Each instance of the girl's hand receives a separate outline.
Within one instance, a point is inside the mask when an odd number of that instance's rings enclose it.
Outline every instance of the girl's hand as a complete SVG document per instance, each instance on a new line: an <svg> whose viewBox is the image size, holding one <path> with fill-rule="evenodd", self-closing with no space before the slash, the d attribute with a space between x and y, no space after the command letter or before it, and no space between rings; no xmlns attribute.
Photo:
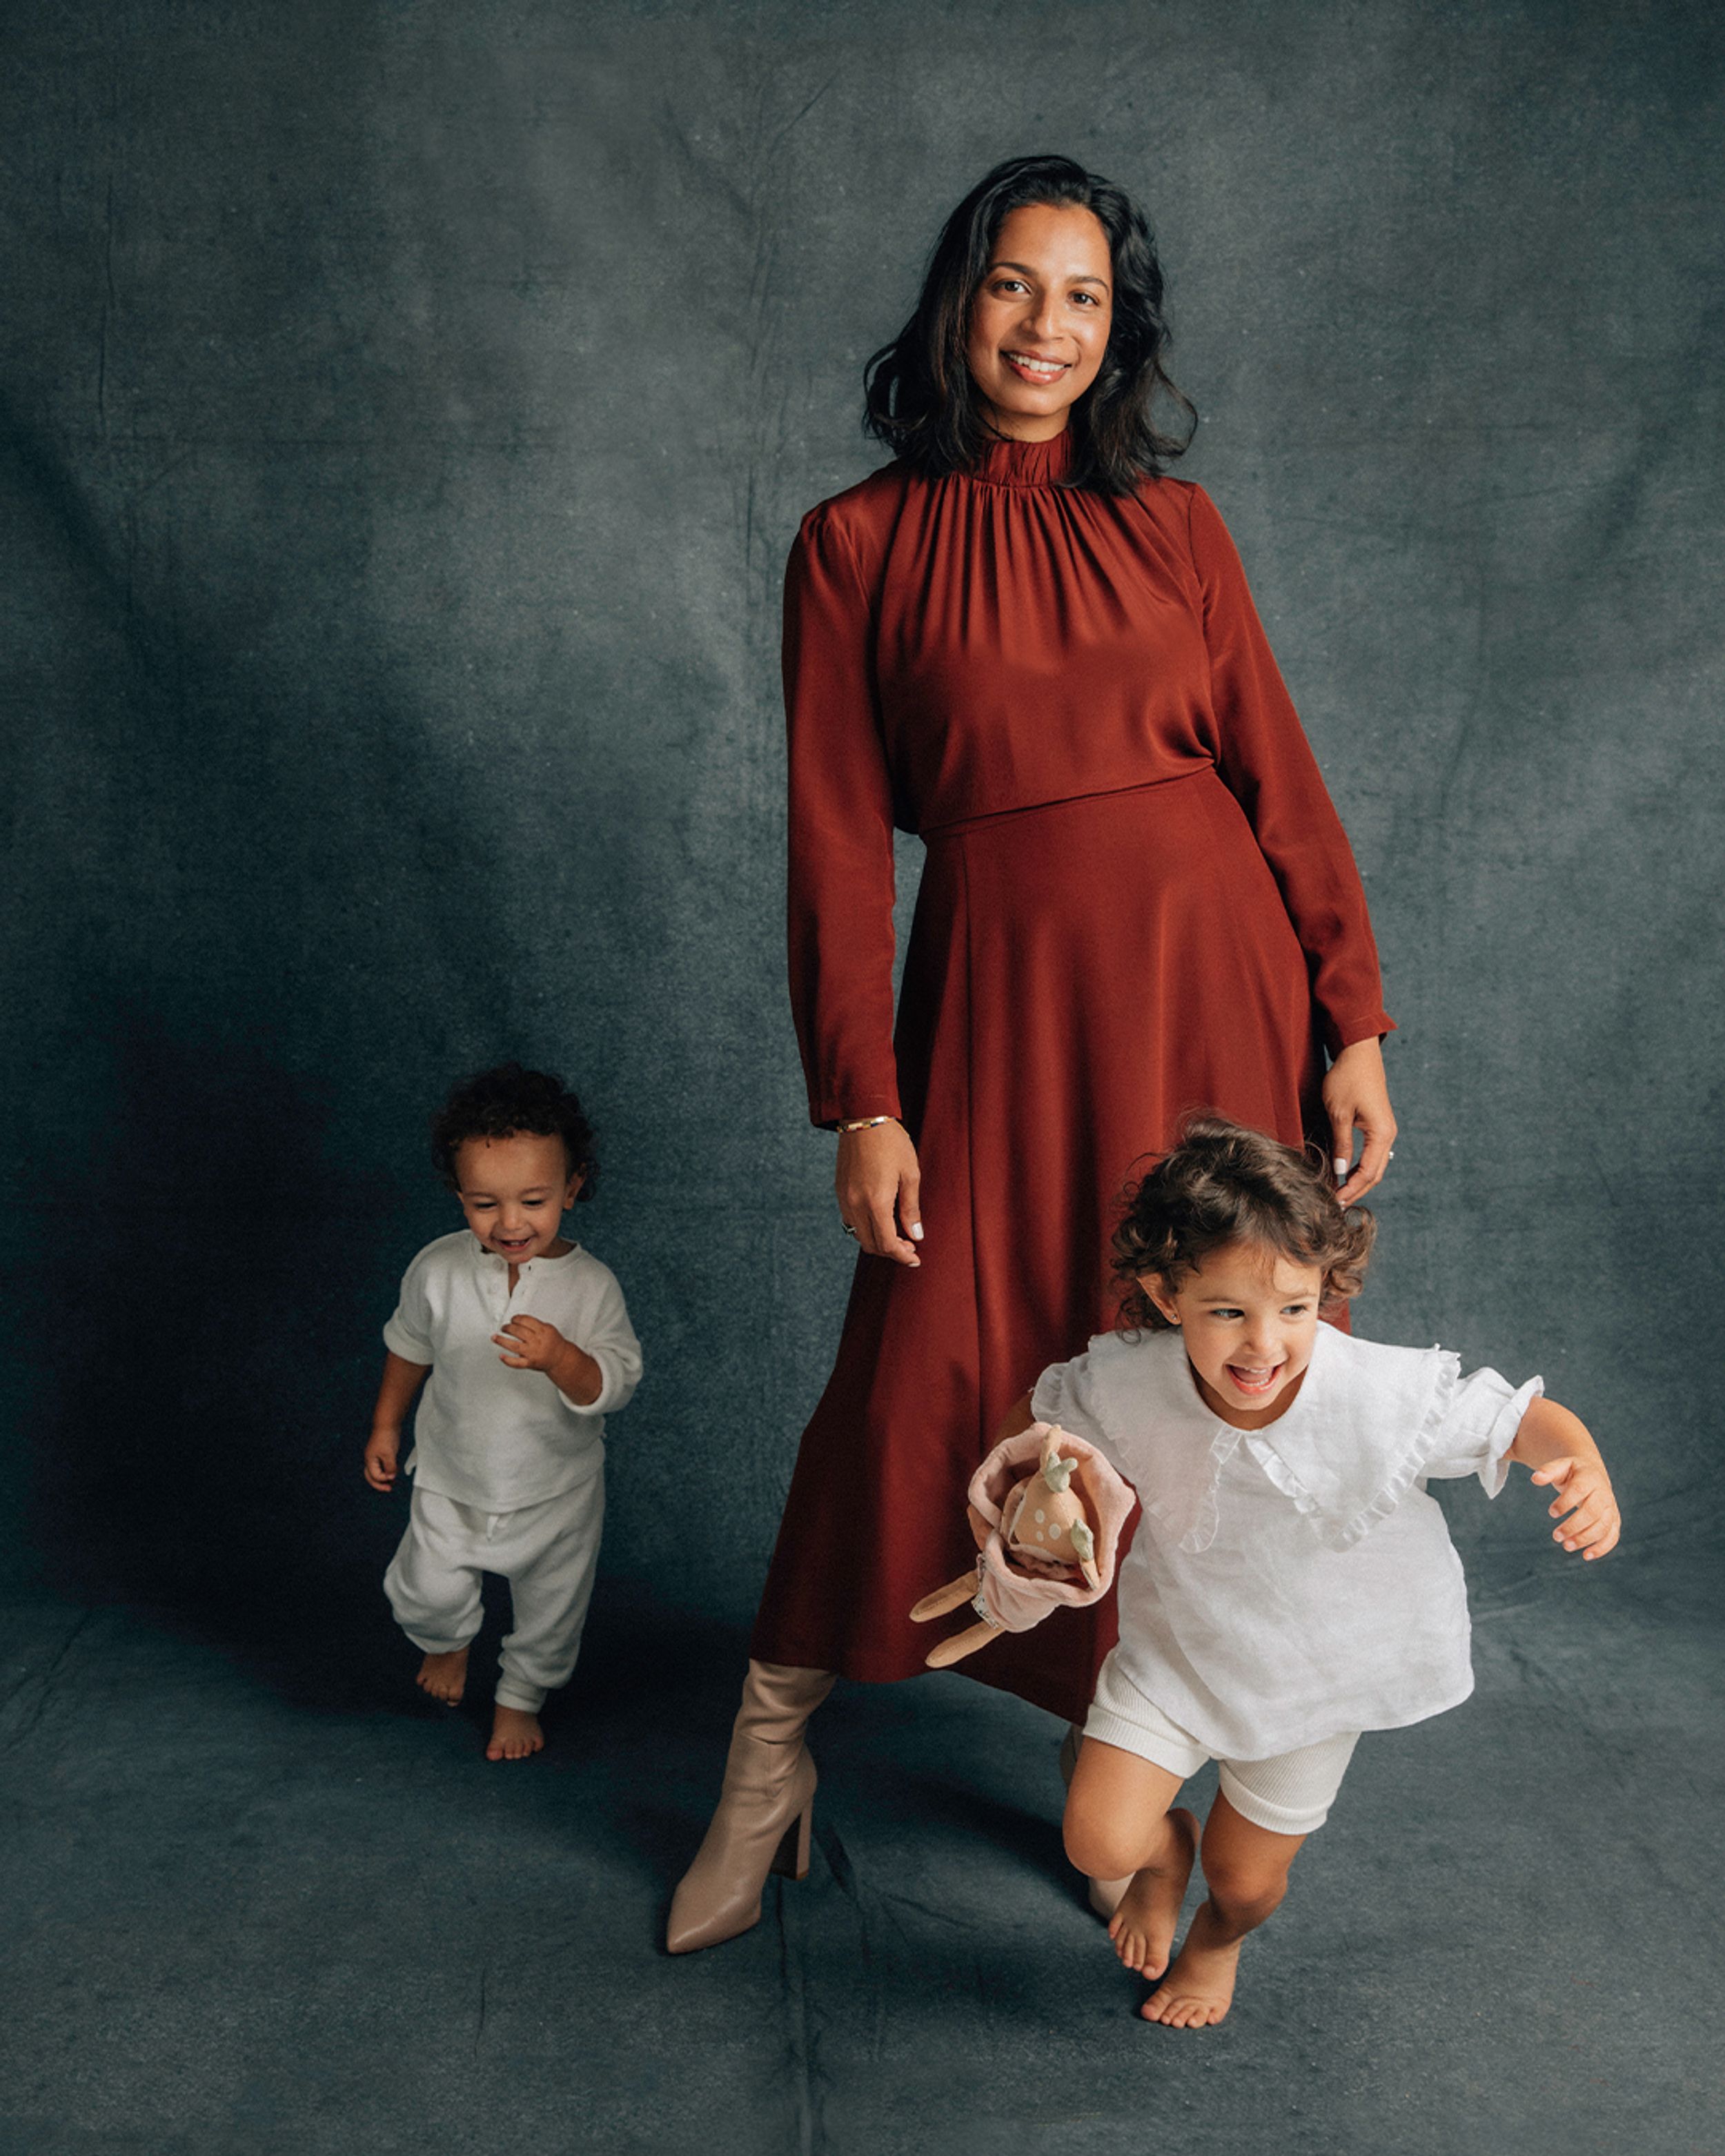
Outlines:
<svg viewBox="0 0 1725 2156"><path fill-rule="evenodd" d="M853 1231L861 1250L913 1268L921 1265L916 1246L922 1236L920 1208L920 1169L914 1145L901 1123L892 1121L839 1135L835 1188L841 1221Z"/></svg>
<svg viewBox="0 0 1725 2156"><path fill-rule="evenodd" d="M372 1488L386 1493L392 1488L396 1478L400 1435L397 1430L373 1429L364 1451L364 1478Z"/></svg>
<svg viewBox="0 0 1725 2156"><path fill-rule="evenodd" d="M1562 1456L1545 1461L1532 1476L1533 1484L1552 1486L1556 1493L1549 1514L1563 1522L1553 1532L1553 1538L1568 1552L1580 1550L1585 1561L1604 1556L1620 1539L1621 1521L1610 1481L1602 1462L1597 1457Z"/></svg>
<svg viewBox="0 0 1725 2156"><path fill-rule="evenodd" d="M511 1368L548 1372L568 1344L557 1328L529 1314L519 1313L492 1340L504 1351L499 1358Z"/></svg>
<svg viewBox="0 0 1725 2156"><path fill-rule="evenodd" d="M1342 1049L1327 1074L1322 1083L1322 1099L1332 1125L1333 1159L1338 1183L1337 1199L1345 1206L1357 1202L1384 1180L1398 1127L1389 1102L1379 1042L1369 1037ZM1353 1163L1355 1132L1363 1139L1363 1150L1357 1168Z"/></svg>
<svg viewBox="0 0 1725 2156"><path fill-rule="evenodd" d="M993 1444L996 1445L1031 1427L1035 1419L1032 1409L1032 1394L1027 1391L1012 1406L994 1433ZM993 1530L992 1525L974 1506L967 1502L968 1521L978 1552L985 1548Z"/></svg>

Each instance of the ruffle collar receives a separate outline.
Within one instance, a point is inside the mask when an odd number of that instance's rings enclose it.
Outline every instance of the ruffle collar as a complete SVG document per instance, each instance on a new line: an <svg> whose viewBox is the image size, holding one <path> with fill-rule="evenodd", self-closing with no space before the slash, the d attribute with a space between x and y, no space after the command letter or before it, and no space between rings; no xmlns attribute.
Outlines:
<svg viewBox="0 0 1725 2156"><path fill-rule="evenodd" d="M1394 1511L1424 1470L1441 1428L1459 1377L1459 1358L1442 1349L1416 1350L1357 1341L1322 1325L1299 1397L1285 1415L1262 1430L1240 1430L1213 1414L1202 1399L1178 1333L1163 1332L1129 1341L1114 1334L1093 1340L1090 1355L1091 1412L1135 1481L1144 1509L1183 1549L1195 1553L1209 1548L1218 1528L1218 1484L1222 1469L1242 1445L1329 1548L1346 1550Z"/></svg>
<svg viewBox="0 0 1725 2156"><path fill-rule="evenodd" d="M1005 439L992 441L968 476L987 484L1015 487L1046 487L1059 485L1068 476L1073 462L1072 438L1070 427L1047 441L1024 441Z"/></svg>

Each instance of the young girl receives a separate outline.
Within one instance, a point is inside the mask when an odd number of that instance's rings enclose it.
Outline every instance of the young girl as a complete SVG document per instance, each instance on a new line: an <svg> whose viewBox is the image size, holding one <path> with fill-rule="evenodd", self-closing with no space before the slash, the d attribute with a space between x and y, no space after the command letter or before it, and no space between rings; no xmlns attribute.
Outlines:
<svg viewBox="0 0 1725 2156"><path fill-rule="evenodd" d="M1064 1829L1070 1859L1117 1905L1108 1929L1122 1962L1159 1983L1141 2012L1171 2027L1210 2025L1229 2010L1240 1941L1277 1907L1302 1840L1323 1822L1362 1731L1403 1726L1453 1707L1473 1687L1462 1570L1426 1480L1474 1474L1494 1496L1515 1459L1553 1491L1554 1540L1591 1561L1617 1543L1620 1513L1596 1445L1574 1414L1543 1397L1539 1378L1515 1389L1489 1368L1463 1378L1454 1354L1362 1342L1318 1320L1321 1305L1358 1292L1375 1229L1368 1214L1341 1206L1318 1170L1286 1146L1219 1119L1203 1118L1134 1189L1114 1244L1124 1295L1121 1332L1092 1338L1087 1353L1047 1369L1008 1426L1052 1423L1098 1445L1137 1489L1144 1518L1118 1575L1119 1642L1102 1666L1070 1784ZM1173 1799L1210 1757L1219 1761L1219 1791L1204 1827ZM1171 1968L1168 1964L1183 1894L1195 1859L1209 1890Z"/></svg>
<svg viewBox="0 0 1725 2156"><path fill-rule="evenodd" d="M367 1482L385 1492L395 1483L402 1422L422 1380L431 1372L406 1468L415 1476L408 1527L383 1582L398 1623L424 1656L416 1681L430 1696L454 1706L463 1696L470 1644L481 1625L480 1575L486 1571L510 1580L514 1624L503 1645L488 1758L514 1760L542 1748L538 1707L572 1673L595 1573L603 1516L604 1417L628 1403L641 1376L641 1354L615 1277L601 1261L561 1235L564 1212L594 1192L593 1134L578 1099L556 1075L508 1064L457 1086L433 1125L433 1158L460 1203L468 1228L432 1242L411 1263L384 1337L388 1353L363 1463Z"/></svg>

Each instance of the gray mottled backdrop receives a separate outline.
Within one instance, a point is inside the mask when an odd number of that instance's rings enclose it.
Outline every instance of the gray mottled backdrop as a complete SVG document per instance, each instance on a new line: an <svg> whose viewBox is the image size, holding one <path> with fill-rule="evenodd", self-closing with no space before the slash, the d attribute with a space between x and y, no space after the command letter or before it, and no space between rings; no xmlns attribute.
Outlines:
<svg viewBox="0 0 1725 2156"><path fill-rule="evenodd" d="M1719 2148L1717 2061L1699 2003L1718 1996L1717 1447L1721 1016L1717 992L1721 19L1699 1L1173 0L656 6L629 0L14 0L0 18L0 588L11 883L0 947L7 1166L0 1360L0 2148L28 2156L1133 2156L1164 2144L1200 2156L1689 2156ZM1473 1587L1479 1693L1464 1712L1368 1740L1218 2031L1148 2030L1060 1855L1048 1717L957 1676L844 1692L819 1718L815 1862L743 1938L685 1959L660 1951L661 1912L711 1807L742 1645L799 1430L824 1379L850 1265L829 1197L831 1140L807 1128L782 978L778 580L800 512L874 462L856 428L860 362L904 319L938 219L995 159L1062 149L1139 191L1163 238L1185 382L1205 414L1189 461L1227 515L1367 875L1400 1031L1389 1055L1404 1132L1361 1329L1546 1375L1600 1432L1629 1503L1623 1553L1584 1569L1552 1550L1535 1496L1450 1493ZM588 1649L531 1764L483 1763L490 1634L459 1713L424 1700L378 1589L404 1510L359 1479L383 1322L407 1258L454 1217L424 1158L424 1119L454 1075L511 1054L562 1067L601 1126L605 1184L580 1229L625 1282L650 1367L612 1443L611 1522Z"/></svg>
<svg viewBox="0 0 1725 2156"><path fill-rule="evenodd" d="M453 1075L506 1055L549 1060L575 1079L602 1129L606 1187L581 1228L625 1281L652 1373L614 1435L609 1575L728 1619L752 1605L799 1426L822 1382L848 1272L828 1193L830 1141L806 1128L782 980L778 576L799 513L875 462L856 428L860 361L903 318L938 218L1002 155L1058 148L1130 185L1150 206L1171 278L1178 372L1205 415L1189 463L1227 514L1367 876L1401 1031L1389 1060L1404 1131L1363 1330L1548 1373L1619 1460L1641 1548L1689 1534L1716 1494L1720 1038L1712 938L1717 852L1719 18L1708 8L1162 0L1160 4L560 5L74 0L10 8L3 98L9 273L0 338L12 896L5 916L9 1557L18 1581L179 1607L303 1612L329 1594L370 1597L399 1517L357 1476L383 1318L405 1259L453 1218L424 1160L423 1121ZM1459 1508L1463 1546L1527 1548L1530 1512Z"/></svg>

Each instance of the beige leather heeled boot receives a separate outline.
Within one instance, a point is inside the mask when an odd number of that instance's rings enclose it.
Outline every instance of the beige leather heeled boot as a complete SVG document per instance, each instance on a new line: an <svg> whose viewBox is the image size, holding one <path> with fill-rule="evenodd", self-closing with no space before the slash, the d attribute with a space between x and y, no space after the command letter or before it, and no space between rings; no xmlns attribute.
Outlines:
<svg viewBox="0 0 1725 2156"><path fill-rule="evenodd" d="M675 1892L667 1928L666 1946L670 1953L684 1953L736 1937L759 1921L763 1887L770 1871L798 1880L807 1873L816 1772L803 1743L806 1722L836 1681L832 1672L751 1661L730 1745L719 1803L696 1858Z"/></svg>

